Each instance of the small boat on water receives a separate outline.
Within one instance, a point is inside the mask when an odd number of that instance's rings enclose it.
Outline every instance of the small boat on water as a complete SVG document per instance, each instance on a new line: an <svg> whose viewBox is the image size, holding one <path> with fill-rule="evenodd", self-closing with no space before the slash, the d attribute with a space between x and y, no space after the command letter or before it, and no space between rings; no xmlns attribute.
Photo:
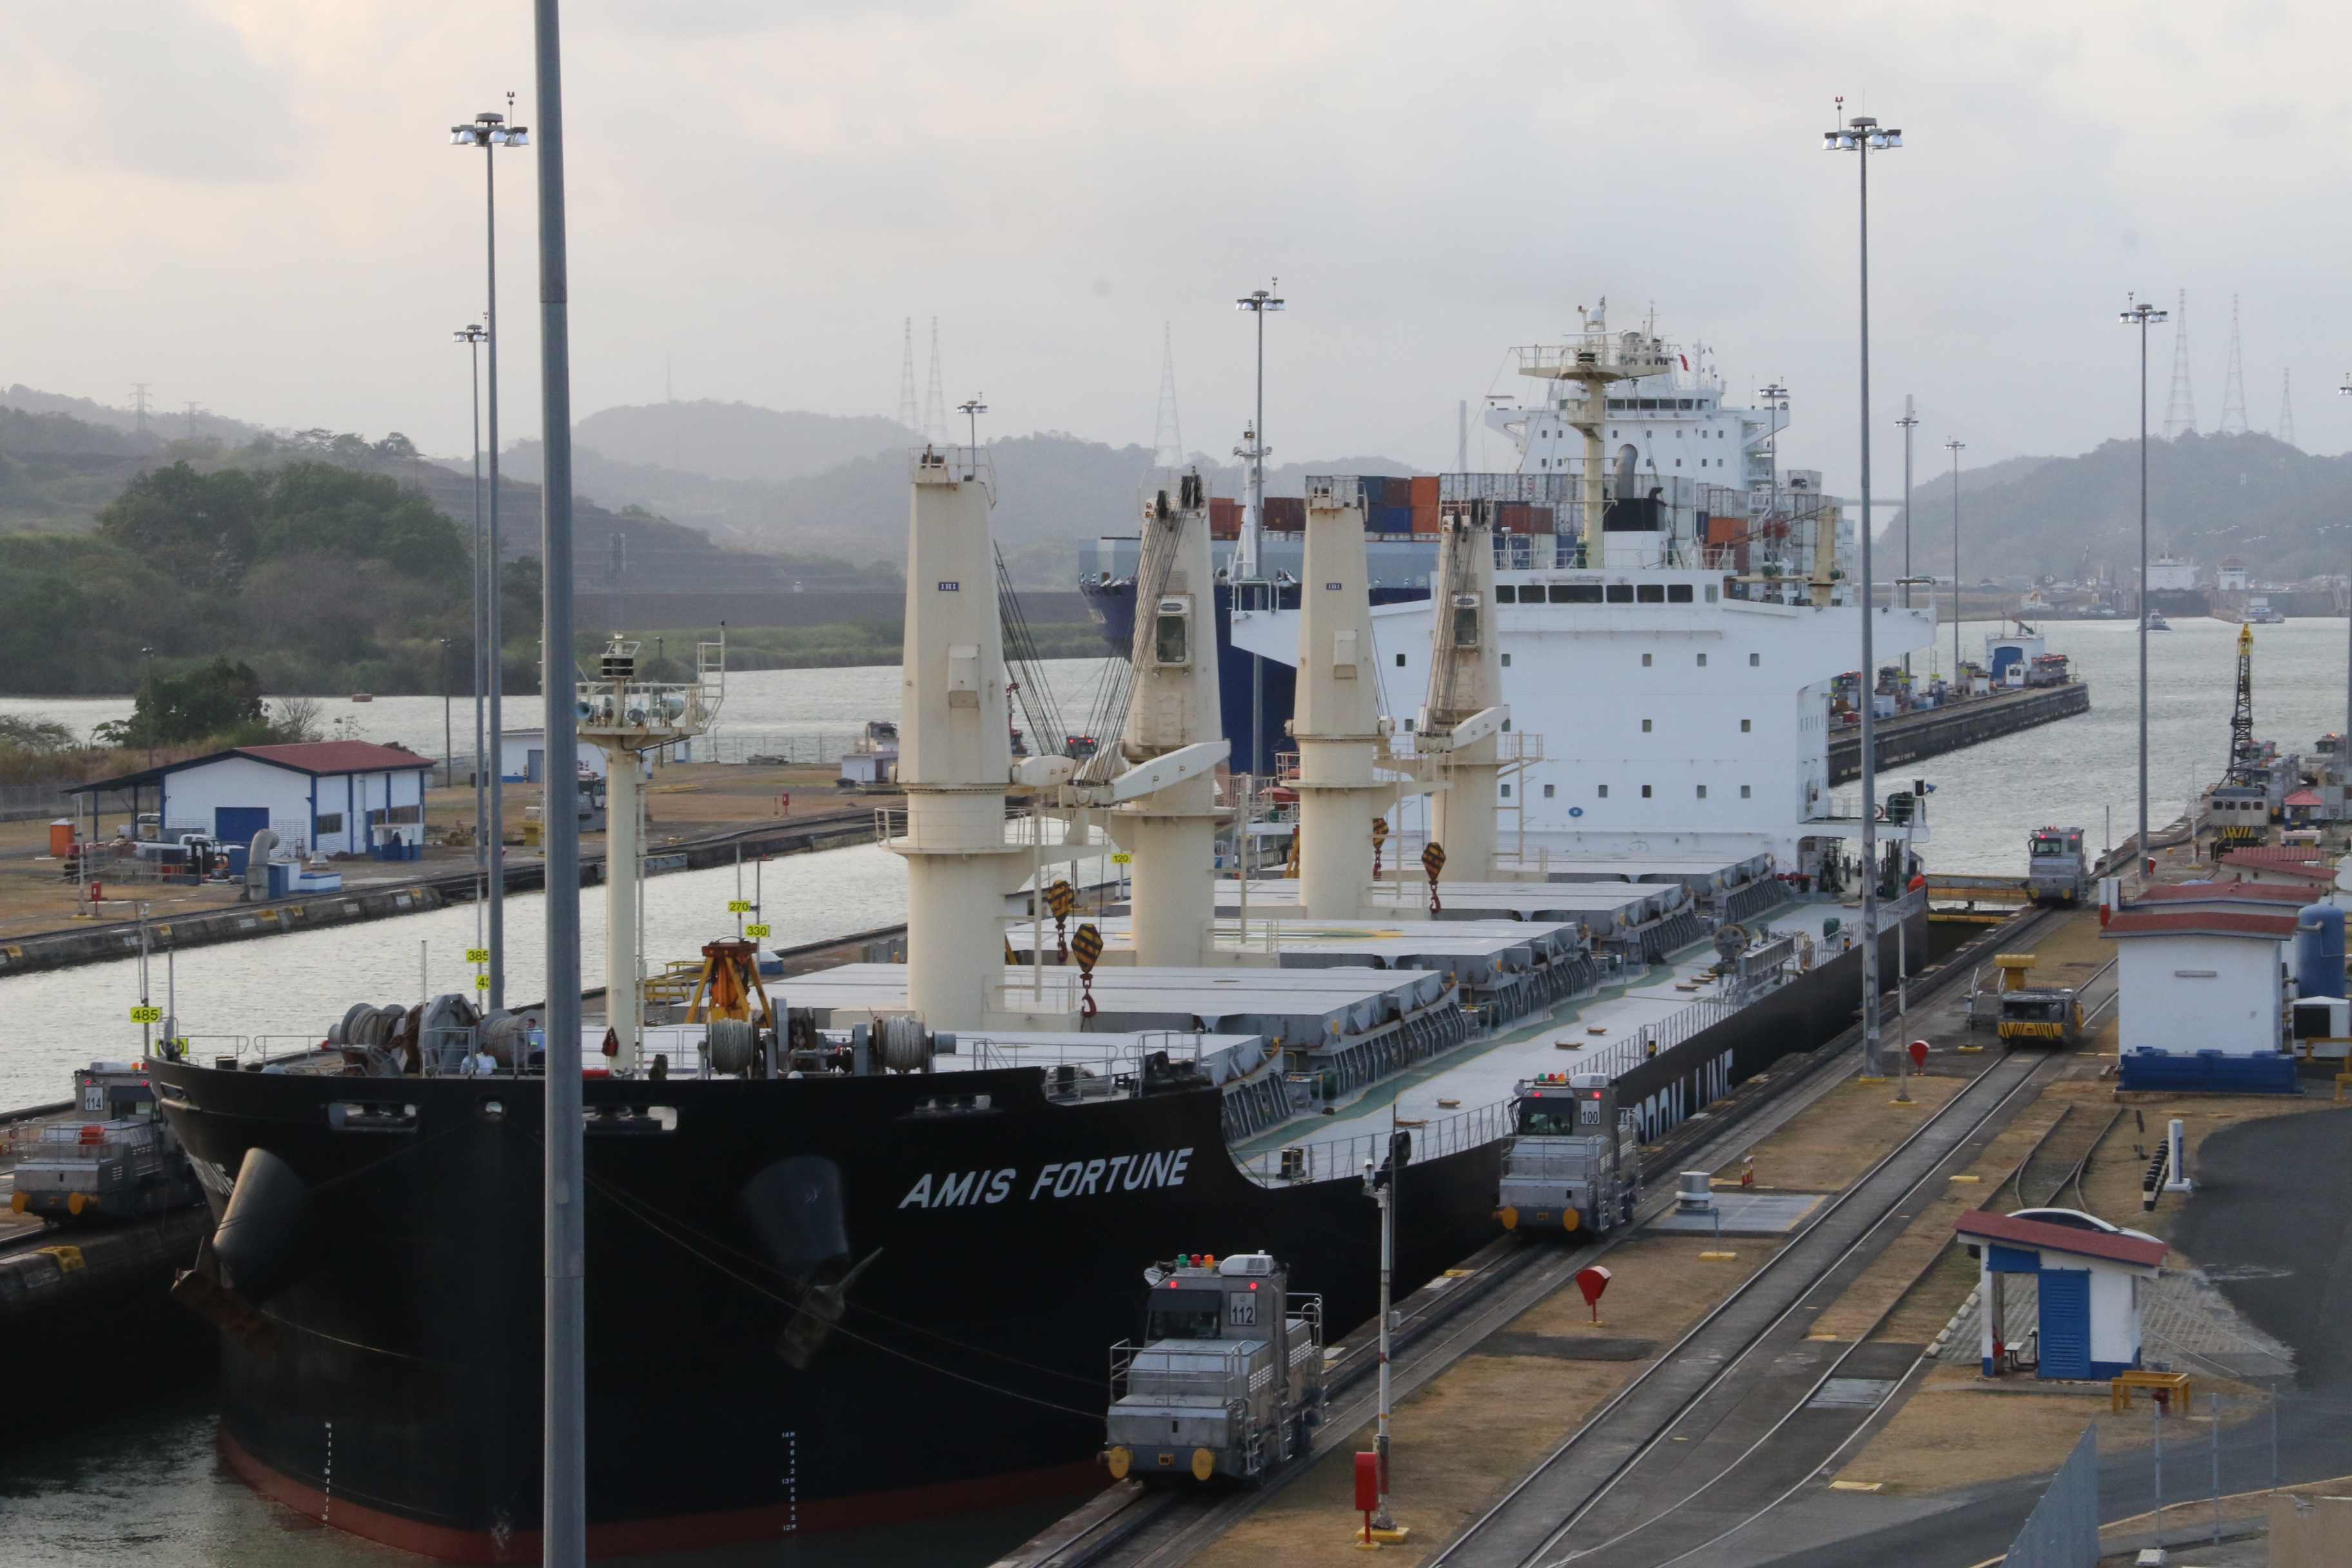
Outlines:
<svg viewBox="0 0 2352 1568"><path fill-rule="evenodd" d="M2148 616L2147 630L2152 631L2168 631L2171 629L2166 617L2159 612L2151 611Z"/></svg>
<svg viewBox="0 0 2352 1568"><path fill-rule="evenodd" d="M354 703L371 703L373 700L373 696L371 692L361 691L352 694L350 700Z"/></svg>

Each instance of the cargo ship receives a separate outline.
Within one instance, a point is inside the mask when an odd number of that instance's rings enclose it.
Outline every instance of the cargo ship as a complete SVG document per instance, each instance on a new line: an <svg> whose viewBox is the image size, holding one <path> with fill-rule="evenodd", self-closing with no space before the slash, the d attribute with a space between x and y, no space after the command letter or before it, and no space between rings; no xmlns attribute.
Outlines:
<svg viewBox="0 0 2352 1568"><path fill-rule="evenodd" d="M1845 1025L1856 1008L1861 955L1849 917L1778 858L1781 836L1825 846L1858 826L1805 807L1803 777L1774 778L1732 831L1685 843L1530 858L1503 842L1490 782L1524 764L1497 682L1543 580L1513 571L1506 618L1493 522L1517 488L1454 505L1433 545L1452 616L1419 655L1431 697L1399 726L1377 679L1361 488L1319 479L1307 507L1296 648L1344 652L1307 661L1298 693L1297 876L1279 887L1217 877L1215 843L1256 810L1217 777L1220 659L1208 656L1209 511L1195 478L1146 502L1139 561L1151 617L1131 646L1118 737L1087 756L1014 756L1003 721L1007 670L990 573L993 480L984 450L915 454L898 778L908 800L877 825L909 872L907 963L849 965L763 987L750 942L714 941L684 1020L642 1019L629 943L614 943L612 1016L587 1027L584 1102L588 1543L597 1555L678 1549L960 1511L1099 1481L1106 1347L1133 1330L1141 1268L1169 1253L1275 1253L1343 1332L1375 1310L1378 1221L1362 1173L1387 1165L1398 1194L1399 1279L1423 1280L1495 1237L1509 1104L1463 1097L1559 1064L1553 1035L1570 1020L1647 1138ZM223 1452L256 1488L327 1523L446 1560L527 1561L539 1553L543 1042L530 1011L484 1016L456 996L348 1011L301 1063L155 1058L147 1068L217 1220L175 1295L220 1326ZM1594 599L1617 651L1688 647L1685 605L1794 630L1753 676L1774 771L1823 743L1791 698L1826 677L1845 605L1827 560L1772 533L1660 554L1657 533L1679 514L1631 465L1570 507L1574 556L1615 563ZM1131 910L1049 965L1043 911L1009 919L1004 895L1045 868L1115 843L1133 854ZM578 695L583 737L627 752L708 712L715 682L658 687L618 642ZM1374 874L1371 818L1431 798L1454 853L1442 916L1418 884ZM1884 830L1896 888L1925 821ZM608 883L609 930L630 931L625 875ZM1888 626L1928 635L1927 612Z"/></svg>
<svg viewBox="0 0 2352 1568"><path fill-rule="evenodd" d="M1676 497L1686 527L1708 492L1713 543L1762 544L1787 535L1790 519L1821 506L1819 471L1780 468L1776 438L1789 420L1785 395L1756 406L1734 404L1711 350L1666 343L1662 371L1607 398L1607 464ZM1232 741L1234 770L1261 775L1270 772L1293 710L1296 688L1289 666L1257 659L1234 645L1234 616L1297 609L1303 570L1304 499L1266 496L1262 519L1252 519L1245 501L1219 500L1214 512L1217 646L1221 661L1223 732ZM1517 454L1514 473L1528 481L1507 497L1489 484L1497 504L1493 526L1507 539L1506 563L1549 562L1560 528L1560 496L1572 492L1585 462L1571 418L1580 408L1573 385L1546 375L1543 346L1513 350L1521 374L1544 383L1545 395L1492 403L1483 418ZM1375 605L1426 600L1434 569L1436 535L1444 506L1474 493L1478 479L1467 475L1361 476L1370 589ZM1101 627L1107 652L1125 658L1133 637L1139 536L1115 532L1085 543L1078 552L1078 585ZM1585 333L1607 333L1606 300L1582 322Z"/></svg>

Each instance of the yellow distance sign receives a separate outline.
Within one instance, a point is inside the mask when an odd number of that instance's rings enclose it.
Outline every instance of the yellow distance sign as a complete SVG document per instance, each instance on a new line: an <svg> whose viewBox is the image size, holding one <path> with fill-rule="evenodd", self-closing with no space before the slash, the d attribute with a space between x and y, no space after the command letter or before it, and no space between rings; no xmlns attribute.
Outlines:
<svg viewBox="0 0 2352 1568"><path fill-rule="evenodd" d="M1120 851L1113 854L1110 858L1111 862L1116 865L1124 866L1131 864L1133 859L1133 855L1129 852Z"/></svg>
<svg viewBox="0 0 2352 1568"><path fill-rule="evenodd" d="M739 914L751 912L753 906L751 901L738 899L730 900L727 907L728 912Z"/></svg>
<svg viewBox="0 0 2352 1568"><path fill-rule="evenodd" d="M466 950L465 962L474 964L488 963L490 957L489 950L485 947L476 947Z"/></svg>
<svg viewBox="0 0 2352 1568"><path fill-rule="evenodd" d="M474 978L475 988L478 991L487 991L489 987L489 977L486 974L478 973Z"/></svg>
<svg viewBox="0 0 2352 1568"><path fill-rule="evenodd" d="M763 939L771 935L772 929L769 923L751 923L745 926L745 933L748 938Z"/></svg>
<svg viewBox="0 0 2352 1568"><path fill-rule="evenodd" d="M130 1021L142 1025L152 1025L162 1022L163 1011L160 1007L150 1005L134 1005L130 1010Z"/></svg>

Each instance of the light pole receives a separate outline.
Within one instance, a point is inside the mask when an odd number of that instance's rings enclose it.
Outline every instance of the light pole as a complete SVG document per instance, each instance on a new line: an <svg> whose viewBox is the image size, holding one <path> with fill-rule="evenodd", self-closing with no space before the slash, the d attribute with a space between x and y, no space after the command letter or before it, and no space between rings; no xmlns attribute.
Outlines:
<svg viewBox="0 0 2352 1568"><path fill-rule="evenodd" d="M1365 1161L1363 1178L1365 1194L1379 1206L1381 1224L1377 1393L1375 1447L1379 1501L1369 1528L1386 1531L1395 1528L1389 1512L1391 1395L1391 1300L1395 1229L1395 1184L1401 1173L1400 1135L1392 1128L1385 1165L1377 1167L1371 1160Z"/></svg>
<svg viewBox="0 0 2352 1568"><path fill-rule="evenodd" d="M1964 444L1954 438L1945 444L1951 456L1951 489L1953 521L1953 568L1954 583L1953 633L1954 664L1952 679L1956 690L1960 679L1960 624L1962 591L1959 561L1959 493L1958 480L1959 454L1964 448Z"/></svg>
<svg viewBox="0 0 2352 1568"><path fill-rule="evenodd" d="M2136 853L2137 880L2143 889L2147 885L2150 854L2148 816L2147 534L2147 328L2152 323L2167 321L2168 313L2126 296L2132 302L2118 317L2124 324L2137 328L2140 355L2139 489L2138 677L2138 822ZM2186 813L2193 832L2193 805Z"/></svg>
<svg viewBox="0 0 2352 1568"><path fill-rule="evenodd" d="M444 689L445 729L445 787L454 787L454 747L451 714L451 684L449 672L451 639L446 637L436 639L441 651L440 667L441 683Z"/></svg>
<svg viewBox="0 0 2352 1568"><path fill-rule="evenodd" d="M158 717L153 669L154 648L143 645L140 650L144 665L144 687L148 711L144 727L147 732L147 766L152 769L153 764L154 733ZM163 825L159 810L158 839L163 837Z"/></svg>
<svg viewBox="0 0 2352 1568"><path fill-rule="evenodd" d="M976 428L977 415L989 411L987 405L976 396L957 406L957 411L964 413L968 420L969 447L976 453L978 446Z"/></svg>
<svg viewBox="0 0 2352 1568"><path fill-rule="evenodd" d="M1768 468L1769 476L1766 518L1768 523L1780 510L1777 463L1777 437L1779 430L1784 423L1789 389L1776 381L1760 388L1759 395L1764 399L1771 416L1768 436Z"/></svg>
<svg viewBox="0 0 2352 1568"><path fill-rule="evenodd" d="M1270 597L1272 589L1263 584L1260 559L1264 496L1264 458L1270 449L1265 439L1264 402L1264 319L1267 312L1285 310L1286 302L1270 288L1256 289L1236 300L1237 309L1253 313L1255 326L1255 415L1244 446L1234 453L1249 463L1246 511L1242 532L1242 547L1233 589L1235 610L1244 607L1240 598L1245 584L1255 584L1259 593ZM1247 771L1254 777L1263 773L1260 755L1263 743L1263 664L1261 656L1252 654L1251 729Z"/></svg>
<svg viewBox="0 0 2352 1568"><path fill-rule="evenodd" d="M1918 423L1911 395L1906 394L1905 415L1895 422L1904 430L1904 543L1903 605L1906 611L1910 606L1910 587L1912 577L1911 524L1914 500L1913 473L1914 433ZM1910 656L1906 646L1903 658L1903 668L1907 679L1911 671Z"/></svg>
<svg viewBox="0 0 2352 1568"><path fill-rule="evenodd" d="M1867 174L1870 153L1901 147L1901 131L1881 126L1874 117L1857 116L1824 134L1824 150L1856 152L1859 174L1859 315L1861 521L1858 553L1862 614L1861 812L1864 879L1862 909L1864 1071L1870 1077L1881 1076L1878 1056L1879 1016L1877 895L1879 869L1876 858L1875 802L1874 613L1870 444Z"/></svg>
<svg viewBox="0 0 2352 1568"><path fill-rule="evenodd" d="M458 329L452 336L469 348L472 407L474 522L472 542L472 664L475 752L472 771L474 792L474 847L476 865L477 948L487 946L481 927L487 899L487 875L484 692L487 654L484 626L485 585L488 579L484 541L484 500L482 476L480 350L488 333L478 322Z"/></svg>
<svg viewBox="0 0 2352 1568"><path fill-rule="evenodd" d="M466 148L478 147L485 152L487 290L483 329L488 350L488 516L484 626L488 739L502 751L502 669L500 624L500 537L499 510L499 405L495 199L495 152L500 148L520 148L529 144L527 129L510 122L513 94L509 93L509 115L483 110L471 121L451 127L452 144ZM488 1005L493 1008L504 1007L502 789L495 773L487 795L486 870L489 973Z"/></svg>
<svg viewBox="0 0 2352 1568"><path fill-rule="evenodd" d="M2352 816L2352 575L2347 576L2347 688L2346 725L2336 751L2336 768L2340 791L2346 803L2338 810ZM2343 384L2339 386L2339 395L2352 396L2352 372L2347 372Z"/></svg>

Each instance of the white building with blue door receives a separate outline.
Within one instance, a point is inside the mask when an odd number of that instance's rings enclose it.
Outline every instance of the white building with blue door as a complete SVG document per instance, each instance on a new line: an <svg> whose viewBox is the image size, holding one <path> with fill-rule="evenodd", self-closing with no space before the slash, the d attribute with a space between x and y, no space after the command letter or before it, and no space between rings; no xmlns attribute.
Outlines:
<svg viewBox="0 0 2352 1568"><path fill-rule="evenodd" d="M126 805L132 822L152 815L165 842L197 834L228 846L246 846L264 828L276 832L282 850L324 855L368 853L394 840L414 847L423 842L425 775L437 764L403 748L352 740L240 747L76 786L69 794L88 801L93 837L106 805Z"/></svg>
<svg viewBox="0 0 2352 1568"><path fill-rule="evenodd" d="M1980 1358L1984 1376L1997 1376L2008 1370L2014 1353L2030 1350L2039 1378L2102 1382L2141 1365L2143 1303L2148 1282L2158 1277L2167 1248L2160 1240L2064 1209L2004 1215L1973 1211L1955 1222L1955 1228L1980 1258ZM2020 1283L2033 1286L2032 1321L2027 1321Z"/></svg>

